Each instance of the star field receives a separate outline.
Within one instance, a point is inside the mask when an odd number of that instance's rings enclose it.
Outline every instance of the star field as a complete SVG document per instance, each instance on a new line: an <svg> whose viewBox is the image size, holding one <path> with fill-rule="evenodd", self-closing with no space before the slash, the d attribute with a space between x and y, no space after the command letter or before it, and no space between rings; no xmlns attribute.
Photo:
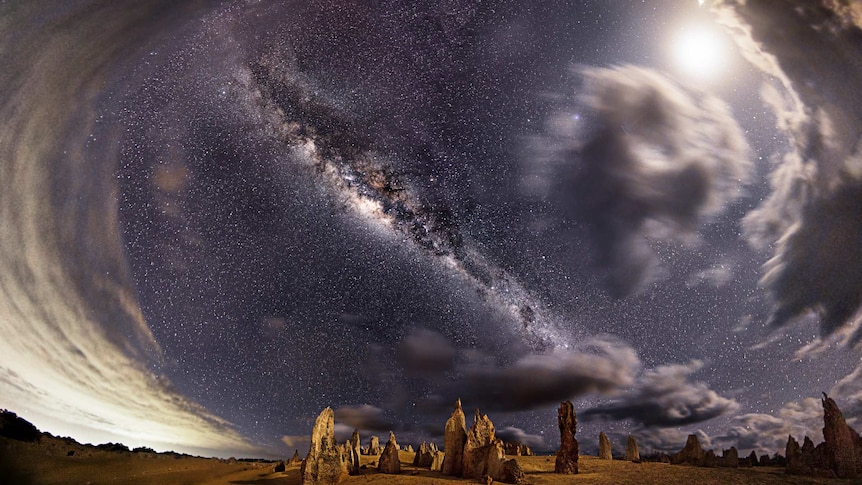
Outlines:
<svg viewBox="0 0 862 485"><path fill-rule="evenodd" d="M153 0L129 9L86 0L46 13L21 5L0 6L0 46L2 64L20 67L20 74L0 74L0 112L11 121L1 132L3 152L0 327L11 339L0 346L0 403L54 434L224 456L285 456L300 448L320 408L334 407L339 440L358 427L364 436L395 430L400 444L438 440L454 399L489 413L497 428L541 451L557 447L554 409L561 400L574 400L586 453L602 429L616 442L634 431L645 450L678 450L689 433L700 432L706 444L773 453L791 429L818 433L818 393L828 390L852 421L860 417L862 396L852 377L858 373L859 240L859 96L843 85L862 65L853 8L813 10L758 1L588 3L552 2L276 2L242 1L180 6ZM679 64L677 38L691 24L714 28L724 67L698 77ZM787 37L778 36L764 12L779 9ZM818 50L843 49L837 59L818 56ZM138 397L125 409L114 393Z"/></svg>

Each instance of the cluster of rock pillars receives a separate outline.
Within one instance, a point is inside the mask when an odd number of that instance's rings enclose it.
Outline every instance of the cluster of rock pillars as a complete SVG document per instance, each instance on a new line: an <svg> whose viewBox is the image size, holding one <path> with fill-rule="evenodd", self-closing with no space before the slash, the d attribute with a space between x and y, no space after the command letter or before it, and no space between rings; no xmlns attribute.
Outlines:
<svg viewBox="0 0 862 485"><path fill-rule="evenodd" d="M835 401L824 394L824 442L816 446L806 435L801 447L791 435L787 440L786 455L762 456L758 459L754 451L741 459L735 447L723 451L720 457L713 450L703 450L696 435L689 435L686 444L680 452L670 455L659 453L643 459L673 464L708 467L785 466L788 474L843 478L862 476L862 437L847 424ZM528 446L518 443L506 443L495 437L494 425L488 417L476 411L472 426L468 430L460 399L445 425L443 451L434 443L423 442L415 451L414 466L440 472L453 477L484 479L488 483L495 481L516 484L524 483L525 473L516 459L507 456L529 456L533 454ZM360 455L378 455L377 468L380 473L397 474L401 471L398 451L414 452L412 445L400 448L392 431L384 447L380 446L378 437L372 436L368 447L361 447L358 430L345 444L337 444L334 435L334 413L330 407L320 413L313 428L309 453L301 463L302 484L335 484L347 476L361 474ZM561 474L578 474L579 445L576 437L576 414L571 402L565 401L558 410L558 424L561 436L559 449L556 454L554 472ZM635 437L629 434L626 445L625 460L638 463L642 461ZM613 459L610 441L602 431L599 436L599 459ZM274 471L283 471L286 465L280 462ZM298 451L290 461L300 462Z"/></svg>

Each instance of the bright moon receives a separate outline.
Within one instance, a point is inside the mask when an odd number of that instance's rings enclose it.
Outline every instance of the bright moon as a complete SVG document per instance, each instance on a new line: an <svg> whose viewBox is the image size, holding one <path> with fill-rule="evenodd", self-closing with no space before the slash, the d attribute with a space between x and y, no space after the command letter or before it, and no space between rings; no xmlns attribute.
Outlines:
<svg viewBox="0 0 862 485"><path fill-rule="evenodd" d="M698 25L689 27L682 31L673 40L673 53L674 61L678 69L688 76L702 81L713 80L727 67L727 44L718 31L708 26Z"/></svg>

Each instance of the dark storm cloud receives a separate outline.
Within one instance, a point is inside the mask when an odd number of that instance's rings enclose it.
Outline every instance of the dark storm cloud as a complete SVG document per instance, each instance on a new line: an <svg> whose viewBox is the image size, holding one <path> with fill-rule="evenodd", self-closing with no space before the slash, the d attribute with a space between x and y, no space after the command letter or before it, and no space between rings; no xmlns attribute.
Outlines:
<svg viewBox="0 0 862 485"><path fill-rule="evenodd" d="M385 417L385 413L382 409L366 404L358 406L346 406L340 407L335 410L335 421L353 429L357 429L371 431L388 431L394 429L393 423Z"/></svg>
<svg viewBox="0 0 862 485"><path fill-rule="evenodd" d="M396 356L399 362L410 375L422 375L442 373L452 369L458 352L445 337L439 333L424 329L418 329L401 340L396 346Z"/></svg>
<svg viewBox="0 0 862 485"><path fill-rule="evenodd" d="M702 368L703 364L697 360L687 365L666 365L647 371L639 378L632 391L620 399L607 404L585 410L579 415L586 420L601 418L616 420L631 420L648 427L674 427L702 422L738 410L740 405L734 400L722 397L702 382L689 383L689 376Z"/></svg>
<svg viewBox="0 0 862 485"><path fill-rule="evenodd" d="M862 133L862 95L857 86L862 74L862 31L858 26L858 6L825 1L797 0L778 4L763 0L729 1L721 3L719 12L750 60L780 83L781 89L764 89L765 99L775 108L781 127L795 145L772 175L772 194L745 218L745 227L749 238L757 247L769 247L775 252L765 265L762 283L772 297L773 309L770 321L773 326L780 326L812 310L820 316L822 333L829 334L846 324L851 324L862 303L862 275L858 270L862 261L862 162L859 150Z"/></svg>
<svg viewBox="0 0 862 485"><path fill-rule="evenodd" d="M509 443L522 443L533 448L537 448L545 446L545 441L542 435L529 434L517 427L504 427L506 428L498 429L495 433L497 438Z"/></svg>
<svg viewBox="0 0 862 485"><path fill-rule="evenodd" d="M611 340L593 339L570 349L559 348L549 353L527 355L506 366L500 366L487 362L467 366L460 375L445 386L439 394L428 398L425 404L435 411L449 410L454 399L461 398L466 407L477 407L483 411L521 411L539 408L588 393L605 393L630 385L634 380L634 375L640 368L640 362L635 351L624 343Z"/></svg>
<svg viewBox="0 0 862 485"><path fill-rule="evenodd" d="M615 295L621 297L636 293L651 277L658 260L650 245L650 239L679 239L691 236L705 218L720 212L727 202L739 197L741 186L749 177L749 150L741 129L723 102L709 94L689 92L655 71L632 66L605 69L591 68L583 70L585 85L581 101L594 128L585 135L574 130L557 134L570 138L566 157L573 160L574 171L561 188L578 217L590 229L599 265L608 271L608 288Z"/></svg>

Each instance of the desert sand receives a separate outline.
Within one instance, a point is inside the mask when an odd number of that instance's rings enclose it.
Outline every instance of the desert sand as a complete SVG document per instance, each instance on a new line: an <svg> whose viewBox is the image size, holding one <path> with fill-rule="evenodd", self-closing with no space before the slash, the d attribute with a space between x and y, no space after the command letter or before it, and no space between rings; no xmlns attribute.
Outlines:
<svg viewBox="0 0 862 485"><path fill-rule="evenodd" d="M27 443L0 438L0 484L92 484L155 484L212 485L227 484L300 485L299 464L290 464L284 472L273 473L274 463L234 461L148 453L118 452L95 450L48 439L38 443ZM619 484L740 484L747 485L860 483L852 480L820 479L785 475L783 468L767 467L731 469L676 466L659 463L632 463L619 460L609 461L590 456L580 456L580 473L576 475L553 474L553 456L517 457L527 475L527 483L535 485L574 484L604 485ZM362 456L362 463L367 466L359 476L348 477L341 483L350 484L378 483L411 485L457 483L475 483L475 480L458 479L412 466L413 453L400 452L402 473L398 475L379 474L374 466L377 456ZM73 448L75 452L72 456L66 456Z"/></svg>

